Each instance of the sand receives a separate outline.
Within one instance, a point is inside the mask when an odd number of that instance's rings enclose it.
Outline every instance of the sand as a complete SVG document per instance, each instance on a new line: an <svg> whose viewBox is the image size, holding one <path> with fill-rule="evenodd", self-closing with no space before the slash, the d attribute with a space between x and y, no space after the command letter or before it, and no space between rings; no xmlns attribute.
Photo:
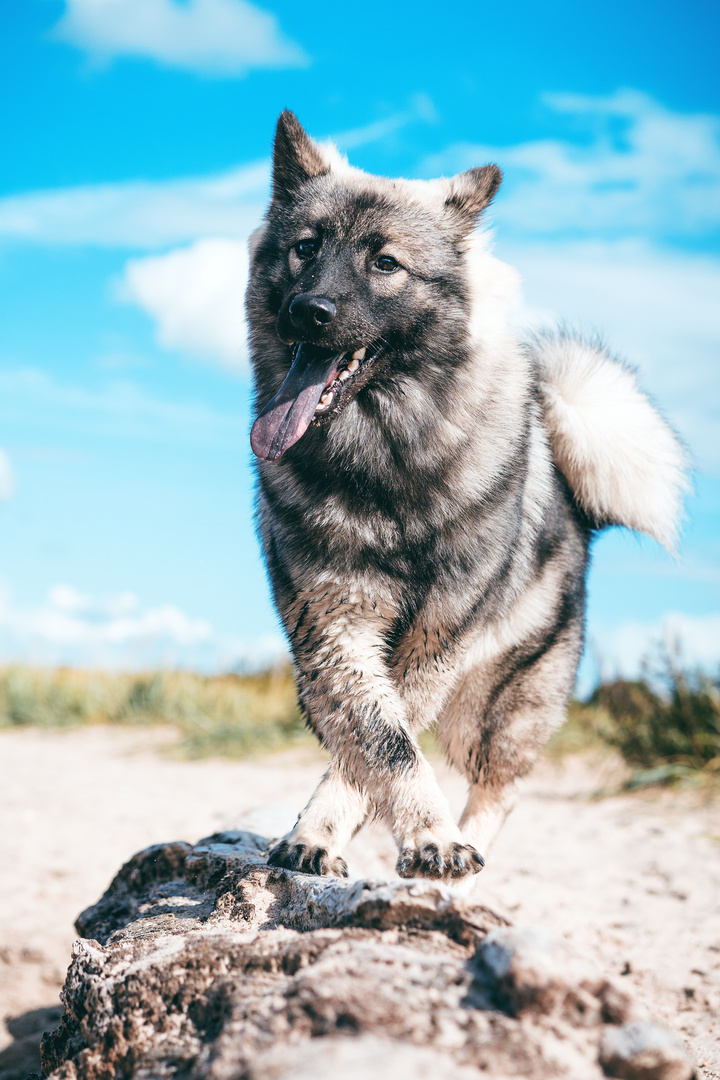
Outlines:
<svg viewBox="0 0 720 1080"><path fill-rule="evenodd" d="M309 797L325 765L321 754L308 749L244 762L176 760L168 751L175 737L169 731L87 727L67 732L27 730L0 733L0 1077L22 1076L32 1062L39 1031L54 1024L77 913L98 898L119 866L137 850L154 843L181 839L192 841L219 829L248 826L266 834L282 831ZM698 1063L700 1077L720 1080L720 801L700 792L652 791L595 799L592 794L610 781L614 763L575 758L539 764L474 886L474 895L521 925L540 924L593 956L595 967L631 988L646 1012L680 1034ZM378 877L392 875L393 843L382 829L361 831L348 851L351 874ZM435 766L453 807L459 811L465 791L463 782L440 763Z"/></svg>

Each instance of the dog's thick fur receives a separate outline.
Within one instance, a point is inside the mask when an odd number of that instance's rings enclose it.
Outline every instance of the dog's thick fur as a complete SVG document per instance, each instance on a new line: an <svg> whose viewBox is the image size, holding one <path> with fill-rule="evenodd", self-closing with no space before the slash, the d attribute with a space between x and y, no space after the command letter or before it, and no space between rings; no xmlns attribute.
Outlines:
<svg viewBox="0 0 720 1080"><path fill-rule="evenodd" d="M516 274L493 257L475 226L501 180L495 165L434 182L388 180L354 170L330 147L312 142L291 113L281 115L276 132L272 203L251 244L251 277L247 297L258 414L288 377L298 339L346 356L364 346L369 356L352 378L335 385L333 403L274 461L260 439L258 521L277 607L290 640L301 704L309 723L333 758L327 773L290 834L270 853L273 864L319 873L344 874L343 847L369 814L387 821L397 841L399 874L451 878L474 874L513 800L515 781L529 771L548 736L561 723L582 649L588 548L595 530L614 523L644 531L671 548L675 539L685 472L684 452L675 436L638 388L633 373L597 346L558 332L521 345L509 327L505 311L516 286ZM458 828L416 739L432 723L450 759L469 779L469 799ZM337 316L298 336L288 307L298 295L330 299Z"/></svg>

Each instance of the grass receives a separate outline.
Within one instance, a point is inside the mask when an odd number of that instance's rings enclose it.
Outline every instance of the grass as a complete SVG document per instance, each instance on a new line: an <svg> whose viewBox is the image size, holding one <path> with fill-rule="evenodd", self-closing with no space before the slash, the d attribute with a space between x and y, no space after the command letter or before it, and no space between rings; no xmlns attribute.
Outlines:
<svg viewBox="0 0 720 1080"><path fill-rule="evenodd" d="M180 731L179 750L188 757L221 756L238 758L300 745L315 745L300 716L289 664L254 674L206 677L185 672L153 672L145 674L111 674L64 669L46 670L17 666L0 669L0 730L21 727L67 728L90 724L147 725L171 724ZM571 701L567 721L551 740L546 751L553 757L602 749L619 751L631 770L628 787L685 780L720 779L720 684L702 673L684 671L666 654L637 682L619 679L600 684L588 701ZM431 732L422 736L422 747L431 754L440 752Z"/></svg>
<svg viewBox="0 0 720 1080"><path fill-rule="evenodd" d="M306 732L297 704L290 666L277 667L256 674L207 677L185 672L153 672L145 674L111 674L65 669L46 670L15 666L0 671L0 730L28 726L47 728L70 728L88 724L147 725L171 724L181 732L180 751L190 757L218 756L241 757L284 748L304 742L312 746L312 737Z"/></svg>
<svg viewBox="0 0 720 1080"><path fill-rule="evenodd" d="M699 671L683 670L668 652L658 654L653 666L646 664L644 677L638 680L618 679L601 683L587 701L571 703L567 722L552 739L548 750L554 755L603 747L617 749L632 771L626 784L628 788L684 781L720 780L720 682Z"/></svg>

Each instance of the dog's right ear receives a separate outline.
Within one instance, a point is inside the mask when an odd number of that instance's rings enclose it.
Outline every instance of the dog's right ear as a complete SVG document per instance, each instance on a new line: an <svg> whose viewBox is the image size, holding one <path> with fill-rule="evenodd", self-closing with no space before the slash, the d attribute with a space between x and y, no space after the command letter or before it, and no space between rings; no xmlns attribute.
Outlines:
<svg viewBox="0 0 720 1080"><path fill-rule="evenodd" d="M329 167L316 143L308 136L293 113L284 109L278 120L274 141L272 195L273 203L288 203L301 186L311 178L329 172Z"/></svg>

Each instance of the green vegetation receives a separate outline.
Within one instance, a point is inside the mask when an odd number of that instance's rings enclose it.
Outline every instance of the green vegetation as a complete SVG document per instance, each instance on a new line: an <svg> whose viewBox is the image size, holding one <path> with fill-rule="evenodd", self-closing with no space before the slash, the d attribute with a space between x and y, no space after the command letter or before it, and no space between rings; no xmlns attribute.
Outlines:
<svg viewBox="0 0 720 1080"><path fill-rule="evenodd" d="M645 678L634 681L618 679L600 684L587 702L573 702L569 710L568 721L551 741L549 751L556 756L562 753L607 747L617 749L633 771L627 786L636 787L682 780L696 782L705 779L720 780L720 682L700 672L683 671L668 653L659 655L655 670L648 670Z"/></svg>
<svg viewBox="0 0 720 1080"><path fill-rule="evenodd" d="M45 670L16 666L0 670L0 730L25 726L67 728L87 724L151 725L170 724L180 731L179 751L190 757L216 756L239 757L301 745L316 745L300 717L290 666L285 665L254 674L205 677L190 673L106 674L65 669ZM552 757L581 752L614 749L620 753L632 771L627 787L684 780L720 779L720 683L703 674L683 671L665 655L657 670L638 681L616 680L601 684L587 702L572 701L566 723L550 741L547 753ZM422 735L423 750L431 754L441 753L431 731Z"/></svg>
<svg viewBox="0 0 720 1080"><path fill-rule="evenodd" d="M184 672L166 672L142 674L111 674L62 669L46 670L15 666L0 671L0 730L25 726L66 728L89 724L148 725L171 724L181 732L180 751L190 757L217 756L240 757L284 748L302 742L312 746L312 737L306 732L298 707L290 668L286 665L255 674L206 677Z"/></svg>

